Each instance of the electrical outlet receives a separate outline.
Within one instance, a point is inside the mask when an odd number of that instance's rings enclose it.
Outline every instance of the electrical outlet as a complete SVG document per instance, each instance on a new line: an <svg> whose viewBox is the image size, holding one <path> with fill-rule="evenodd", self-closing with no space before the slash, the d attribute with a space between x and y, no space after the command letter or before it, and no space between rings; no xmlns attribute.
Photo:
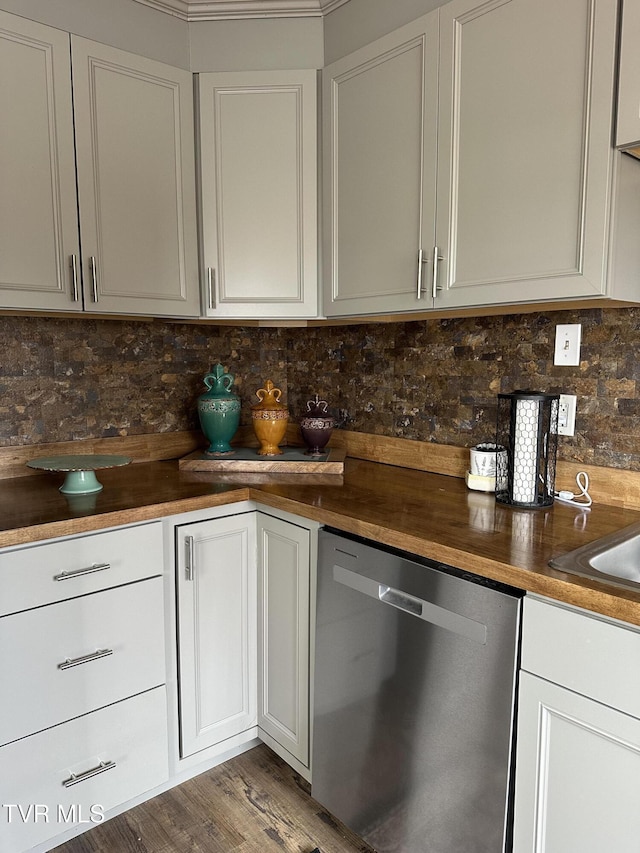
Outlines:
<svg viewBox="0 0 640 853"><path fill-rule="evenodd" d="M575 435L575 426L576 408L577 400L576 395L561 394L559 402L558 419L558 435L572 436Z"/></svg>

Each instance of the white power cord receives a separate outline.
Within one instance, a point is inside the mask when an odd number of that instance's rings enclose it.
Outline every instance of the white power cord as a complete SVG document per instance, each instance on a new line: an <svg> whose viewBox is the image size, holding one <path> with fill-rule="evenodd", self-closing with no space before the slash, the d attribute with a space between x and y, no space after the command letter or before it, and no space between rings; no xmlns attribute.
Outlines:
<svg viewBox="0 0 640 853"><path fill-rule="evenodd" d="M592 504L592 499L588 491L589 485L589 479L586 472L582 471L576 475L576 481L577 485L580 490L577 494L567 490L563 490L554 493L557 500L576 505L584 509L589 508Z"/></svg>

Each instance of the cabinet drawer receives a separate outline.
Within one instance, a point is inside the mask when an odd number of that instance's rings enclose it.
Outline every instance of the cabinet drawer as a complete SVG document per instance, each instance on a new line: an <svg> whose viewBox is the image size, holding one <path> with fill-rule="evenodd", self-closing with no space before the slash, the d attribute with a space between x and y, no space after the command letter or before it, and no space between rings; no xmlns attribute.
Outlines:
<svg viewBox="0 0 640 853"><path fill-rule="evenodd" d="M522 659L522 668L549 681L562 685L573 691L640 718L640 680L636 677L640 662L640 629L527 596L524 603Z"/></svg>
<svg viewBox="0 0 640 853"><path fill-rule="evenodd" d="M9 616L0 619L0 682L5 700L0 703L0 744L8 742L165 683L162 577L144 581Z"/></svg>
<svg viewBox="0 0 640 853"><path fill-rule="evenodd" d="M25 851L84 820L88 830L110 809L165 782L168 778L168 755L165 688L161 687L0 748L0 849L5 853ZM92 776L89 772L100 768L102 762L108 767Z"/></svg>
<svg viewBox="0 0 640 853"><path fill-rule="evenodd" d="M158 523L122 529L5 552L0 555L0 616L81 595L136 580L161 574L163 570L162 525Z"/></svg>

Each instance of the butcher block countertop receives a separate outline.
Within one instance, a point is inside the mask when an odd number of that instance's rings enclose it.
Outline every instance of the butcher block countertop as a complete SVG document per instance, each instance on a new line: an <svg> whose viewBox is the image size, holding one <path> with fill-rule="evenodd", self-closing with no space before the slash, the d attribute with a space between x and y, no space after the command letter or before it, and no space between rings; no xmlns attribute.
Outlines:
<svg viewBox="0 0 640 853"><path fill-rule="evenodd" d="M0 485L0 547L18 546L67 535L78 534L251 499L263 505L283 510L542 595L640 626L640 593L618 589L608 584L574 577L548 567L549 559L640 520L640 511L595 502L590 512L557 502L547 510L516 510L495 503L494 495L469 491L461 478L347 457L343 478L327 475L289 475L278 481L265 475L243 474L241 480L230 475L179 470L178 460L139 462L130 466L101 471L98 475L104 491L82 500L68 499L58 491L62 475L43 474L5 479Z"/></svg>

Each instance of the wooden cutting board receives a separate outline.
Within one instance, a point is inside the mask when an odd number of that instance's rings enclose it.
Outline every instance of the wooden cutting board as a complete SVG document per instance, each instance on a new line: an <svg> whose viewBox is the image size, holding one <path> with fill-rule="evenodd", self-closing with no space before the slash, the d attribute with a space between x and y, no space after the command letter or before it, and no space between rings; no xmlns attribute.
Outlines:
<svg viewBox="0 0 640 853"><path fill-rule="evenodd" d="M290 473L343 474L346 454L345 449L335 448L328 448L326 453L316 458L306 454L303 447L281 447L282 453L277 456L259 456L256 447L239 447L230 454L215 456L207 454L203 451L195 451L179 460L179 468L183 470L221 472Z"/></svg>

